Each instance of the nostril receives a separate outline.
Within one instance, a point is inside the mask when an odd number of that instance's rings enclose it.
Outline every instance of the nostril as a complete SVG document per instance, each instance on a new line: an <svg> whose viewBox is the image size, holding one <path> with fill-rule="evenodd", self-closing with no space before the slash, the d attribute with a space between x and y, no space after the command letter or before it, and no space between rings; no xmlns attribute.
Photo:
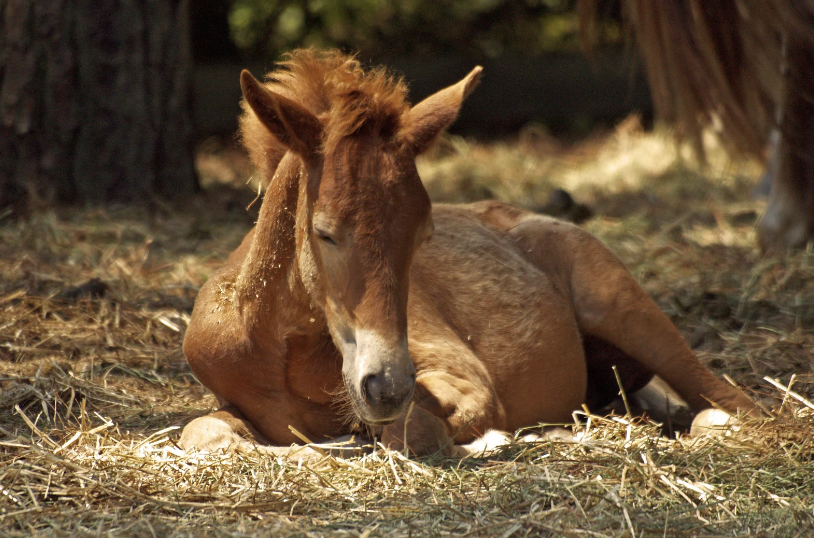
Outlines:
<svg viewBox="0 0 814 538"><path fill-rule="evenodd" d="M382 398L383 385L380 377L376 375L368 375L363 378L362 385L365 397L368 402L380 402Z"/></svg>
<svg viewBox="0 0 814 538"><path fill-rule="evenodd" d="M388 376L381 374L369 374L364 376L361 381L360 388L361 395L365 403L369 406L377 408L390 407L394 408L403 405L404 401L410 397L413 391L415 383L415 373L409 375L402 379L392 379Z"/></svg>

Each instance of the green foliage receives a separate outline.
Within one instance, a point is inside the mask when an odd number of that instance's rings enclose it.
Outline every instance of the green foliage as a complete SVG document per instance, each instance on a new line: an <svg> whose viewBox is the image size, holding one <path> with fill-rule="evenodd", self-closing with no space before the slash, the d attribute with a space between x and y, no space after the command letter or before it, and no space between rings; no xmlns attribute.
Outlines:
<svg viewBox="0 0 814 538"><path fill-rule="evenodd" d="M432 54L458 52L495 58L501 54L530 55L544 51L573 49L577 47L577 17L573 10L575 0L288 0L233 0L229 20L233 39L239 48L253 56L276 56L279 52L298 46L331 46L362 51L366 56L397 55L425 56Z"/></svg>

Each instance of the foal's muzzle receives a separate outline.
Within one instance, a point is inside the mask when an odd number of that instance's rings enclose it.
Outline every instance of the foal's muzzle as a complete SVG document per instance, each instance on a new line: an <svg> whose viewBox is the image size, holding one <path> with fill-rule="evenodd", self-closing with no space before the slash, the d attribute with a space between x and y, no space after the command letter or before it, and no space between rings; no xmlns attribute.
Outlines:
<svg viewBox="0 0 814 538"><path fill-rule="evenodd" d="M399 416L413 395L415 382L414 369L412 374L403 379L397 381L386 375L376 374L369 374L362 379L361 390L369 419L365 419L366 422L381 424L392 422Z"/></svg>
<svg viewBox="0 0 814 538"><path fill-rule="evenodd" d="M412 397L415 385L416 370L407 349L406 339L396 345L387 345L374 334L357 334L357 351L355 368L351 368L346 373L346 386L351 394L355 409L361 420L372 425L383 425L394 421L404 410Z"/></svg>

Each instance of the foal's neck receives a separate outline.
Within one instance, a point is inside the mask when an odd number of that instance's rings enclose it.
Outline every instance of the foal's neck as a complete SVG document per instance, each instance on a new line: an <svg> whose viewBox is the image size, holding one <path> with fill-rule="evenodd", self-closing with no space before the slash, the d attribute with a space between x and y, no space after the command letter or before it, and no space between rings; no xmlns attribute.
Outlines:
<svg viewBox="0 0 814 538"><path fill-rule="evenodd" d="M263 199L251 244L235 283L235 290L238 308L253 342L259 343L266 341L273 345L280 344L293 320L305 316L311 309L310 302L298 276L296 226L301 184L305 179L305 171L300 159L289 152L280 163Z"/></svg>

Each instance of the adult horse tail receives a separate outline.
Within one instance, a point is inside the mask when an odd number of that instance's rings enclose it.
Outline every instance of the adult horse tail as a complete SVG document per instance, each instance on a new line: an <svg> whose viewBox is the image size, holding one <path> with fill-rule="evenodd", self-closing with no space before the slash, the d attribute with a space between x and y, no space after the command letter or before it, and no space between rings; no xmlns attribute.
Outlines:
<svg viewBox="0 0 814 538"><path fill-rule="evenodd" d="M779 161L766 213L758 229L761 246L768 252L803 246L814 238L814 148L814 98L814 5L793 0L724 0L713 2L698 0L628 0L622 3L624 18L643 58L657 116L676 126L677 134L692 141L699 155L703 157L702 135L705 129L714 125L733 148L765 160L765 149L771 129L778 126L782 136L777 155ZM584 46L593 43L600 0L579 0L578 7Z"/></svg>

